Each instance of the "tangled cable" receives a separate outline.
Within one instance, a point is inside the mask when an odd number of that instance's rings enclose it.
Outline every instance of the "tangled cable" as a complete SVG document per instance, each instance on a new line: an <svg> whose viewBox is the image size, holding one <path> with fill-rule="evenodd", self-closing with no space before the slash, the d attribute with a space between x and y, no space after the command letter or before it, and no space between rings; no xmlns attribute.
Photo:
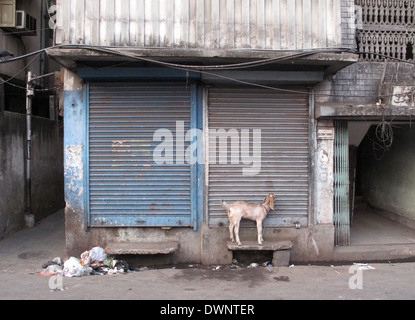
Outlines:
<svg viewBox="0 0 415 320"><path fill-rule="evenodd" d="M391 124L393 120L389 122L383 119L381 123L377 126L375 130L375 134L377 141L371 139L374 153L374 158L375 156L376 160L381 160L386 151L390 151L389 150L393 143L394 134L393 129ZM379 156L378 153L380 150L381 154Z"/></svg>

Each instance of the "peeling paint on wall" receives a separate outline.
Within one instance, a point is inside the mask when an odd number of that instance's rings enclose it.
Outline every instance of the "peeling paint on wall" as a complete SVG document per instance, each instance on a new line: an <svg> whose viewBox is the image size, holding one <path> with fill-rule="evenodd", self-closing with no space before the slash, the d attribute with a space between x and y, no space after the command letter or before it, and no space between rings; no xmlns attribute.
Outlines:
<svg viewBox="0 0 415 320"><path fill-rule="evenodd" d="M70 198L75 196L79 199L83 193L83 160L82 162L83 145L67 145L65 149L65 166L64 170L65 176L65 185L67 198L66 200L68 203L68 197Z"/></svg>
<svg viewBox="0 0 415 320"><path fill-rule="evenodd" d="M330 224L333 220L333 151L333 146L334 130L332 123L322 121L318 124L317 133L317 144L315 166L314 174L315 174L315 203L316 223L325 223Z"/></svg>

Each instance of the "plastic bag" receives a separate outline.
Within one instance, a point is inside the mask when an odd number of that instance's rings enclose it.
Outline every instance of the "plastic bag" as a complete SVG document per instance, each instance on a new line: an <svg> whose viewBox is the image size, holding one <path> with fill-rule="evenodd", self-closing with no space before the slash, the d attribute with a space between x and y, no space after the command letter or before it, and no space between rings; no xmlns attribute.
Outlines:
<svg viewBox="0 0 415 320"><path fill-rule="evenodd" d="M96 262L94 261L102 262L106 259L107 255L104 248L98 247L93 247L89 252L89 256L91 260L91 262Z"/></svg>
<svg viewBox="0 0 415 320"><path fill-rule="evenodd" d="M39 275L44 276L62 275L63 271L61 266L56 264L53 264L49 265L45 268L44 269Z"/></svg>
<svg viewBox="0 0 415 320"><path fill-rule="evenodd" d="M86 251L82 253L80 257L80 261L81 265L86 265L87 267L90 263L89 251Z"/></svg>
<svg viewBox="0 0 415 320"><path fill-rule="evenodd" d="M82 266L80 260L74 257L70 257L64 264L63 272L63 276L68 277L79 277L83 276L90 275L93 269L87 266Z"/></svg>
<svg viewBox="0 0 415 320"><path fill-rule="evenodd" d="M103 262L107 257L107 255L104 248L99 247L95 247L91 249L91 250L83 252L81 255L81 264L85 266L88 266L97 262Z"/></svg>
<svg viewBox="0 0 415 320"><path fill-rule="evenodd" d="M45 269L50 266L53 265L57 265L62 267L62 262L60 257L57 257L53 259L54 260L49 261L42 265L43 268Z"/></svg>

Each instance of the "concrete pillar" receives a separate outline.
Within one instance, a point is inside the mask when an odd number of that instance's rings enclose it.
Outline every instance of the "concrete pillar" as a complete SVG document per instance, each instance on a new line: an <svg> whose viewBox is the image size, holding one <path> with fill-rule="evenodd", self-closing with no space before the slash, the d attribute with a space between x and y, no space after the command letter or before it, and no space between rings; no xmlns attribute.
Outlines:
<svg viewBox="0 0 415 320"><path fill-rule="evenodd" d="M316 139L317 139L315 156L314 185L314 200L315 224L333 224L333 173L334 139L334 126L333 121L326 120L324 121L318 121L317 126Z"/></svg>
<svg viewBox="0 0 415 320"><path fill-rule="evenodd" d="M86 195L86 176L85 172L87 155L86 144L87 131L86 118L86 101L84 101L83 86L83 81L73 72L63 68L62 73L64 81L64 93L63 97L64 101L64 158L65 200L66 204L65 211L65 224L66 246L68 255L77 254L84 248L77 248L78 244L83 242L83 238L87 226ZM88 246L87 242L84 246Z"/></svg>

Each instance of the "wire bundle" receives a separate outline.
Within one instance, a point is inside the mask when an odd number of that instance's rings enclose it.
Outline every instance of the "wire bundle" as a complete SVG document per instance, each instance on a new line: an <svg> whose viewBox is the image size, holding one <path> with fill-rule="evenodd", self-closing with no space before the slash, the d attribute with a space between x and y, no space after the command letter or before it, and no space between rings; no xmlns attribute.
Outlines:
<svg viewBox="0 0 415 320"><path fill-rule="evenodd" d="M232 70L250 68L293 59L303 58L312 55L322 53L345 53L360 54L365 53L351 48L336 47L295 50L280 50L277 52L288 52L285 55L272 58L240 63L217 65L208 65L210 66L180 64L163 61L150 58L125 50L125 48L108 46L69 44L63 44L61 45L56 45L38 50L24 55L0 61L0 64L11 62L26 58L31 56L36 55L34 59L14 76L0 83L1 84L7 83L23 71L39 56L48 50L55 49L79 49L88 50L105 54L124 57L129 59L143 61L159 65L170 68L187 71L193 71L225 79L247 85L283 92L299 94L309 94L308 92L278 88L240 80L213 72L219 70ZM377 53L370 52L386 59L403 62L410 64L415 64L415 62L403 60ZM317 96L328 96L337 97L340 95L319 92L314 94ZM147 47L128 48L128 49L151 49ZM169 48L156 48L162 50L166 50ZM52 90L55 88L50 88L42 90ZM393 95L386 95L380 97L387 97ZM355 95L354 97L367 97Z"/></svg>
<svg viewBox="0 0 415 320"><path fill-rule="evenodd" d="M382 120L382 122L378 125L377 126L375 130L375 134L377 141L372 140L372 143L374 152L374 156L377 160L381 160L385 152L389 151L393 143L393 138L394 134L393 129L391 123L392 121L388 122L384 120ZM378 154L380 150L381 154L379 156Z"/></svg>

